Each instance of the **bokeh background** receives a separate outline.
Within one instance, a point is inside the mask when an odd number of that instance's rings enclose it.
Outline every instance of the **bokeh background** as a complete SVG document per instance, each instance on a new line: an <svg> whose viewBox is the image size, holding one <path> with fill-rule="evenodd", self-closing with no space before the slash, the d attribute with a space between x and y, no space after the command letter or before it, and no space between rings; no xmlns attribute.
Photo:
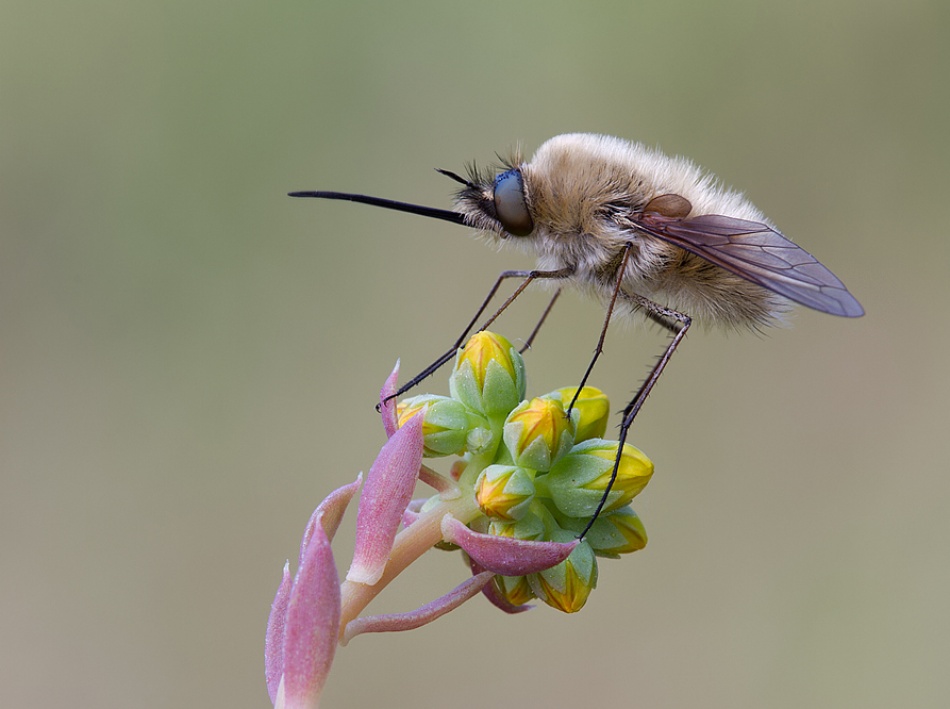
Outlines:
<svg viewBox="0 0 950 709"><path fill-rule="evenodd" d="M431 170L487 162L520 142L529 154L547 137L566 131L604 131L690 156L745 192L786 232L837 272L868 309L857 322L799 310L792 327L756 336L692 331L638 421L631 438L655 460L658 472L636 506L652 536L648 549L621 562L602 562L600 586L582 613L568 617L546 608L507 618L479 599L418 632L361 637L339 652L324 706L620 705L642 707L944 707L950 695L948 360L950 133L950 5L940 1L453 3L23 1L4 2L0 34L0 707L267 707L262 668L263 632L274 589L312 509L326 493L367 469L384 438L372 404L396 357L415 372L449 344L499 270L531 266L523 254L494 252L454 226L354 205L289 200L288 189L336 188L448 207L453 185ZM601 309L573 295L563 299L528 359L531 393L576 383L595 341ZM620 407L666 339L654 329L614 328L593 379ZM378 611L407 610L454 586L465 573L457 556L433 553L372 607ZM523 337L545 301L536 293L498 327L510 338ZM347 526L335 545L344 560L352 535ZM445 392L445 372L428 388Z"/></svg>

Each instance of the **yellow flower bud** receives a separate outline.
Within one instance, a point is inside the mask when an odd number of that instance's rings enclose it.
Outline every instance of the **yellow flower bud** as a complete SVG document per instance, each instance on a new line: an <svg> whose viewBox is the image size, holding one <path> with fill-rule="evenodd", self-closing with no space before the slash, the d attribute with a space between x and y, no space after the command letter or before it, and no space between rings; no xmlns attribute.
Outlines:
<svg viewBox="0 0 950 709"><path fill-rule="evenodd" d="M644 525L638 516L630 507L626 506L599 517L589 531L585 538L598 556L617 557L622 554L638 551L646 546L648 539Z"/></svg>
<svg viewBox="0 0 950 709"><path fill-rule="evenodd" d="M610 412L609 398L600 390L591 386L585 386L581 390L572 410L578 412L579 418L576 425L575 442L579 442L593 438L600 438L604 436ZM576 386L556 390L553 394L559 395L562 405L566 409L570 404L577 390Z"/></svg>
<svg viewBox="0 0 950 709"><path fill-rule="evenodd" d="M654 469L653 463L640 450L629 444L624 444L619 467L610 493L619 492L620 496L606 505L604 511L615 510L627 505L647 484L652 476ZM613 443L605 448L592 448L588 453L609 463L608 469L601 475L584 486L586 489L602 493L609 483L617 453L617 443Z"/></svg>
<svg viewBox="0 0 950 709"><path fill-rule="evenodd" d="M480 390L484 388L486 373L489 362L494 361L501 365L513 379L516 373L510 354L513 347L507 339L489 331L481 331L472 336L462 349L456 363L456 368L467 362L472 366L473 372L477 385Z"/></svg>
<svg viewBox="0 0 950 709"><path fill-rule="evenodd" d="M524 363L520 355L507 339L492 332L482 331L472 336L462 349L458 351L454 370L450 378L450 390L452 397L479 412L493 418L505 416L524 399L525 383Z"/></svg>
<svg viewBox="0 0 950 709"><path fill-rule="evenodd" d="M522 605L532 600L537 597L532 590L527 578L523 576L517 577L507 577L497 575L492 579L496 590L506 601L515 606Z"/></svg>
<svg viewBox="0 0 950 709"><path fill-rule="evenodd" d="M448 397L432 395L423 395L400 401L397 405L397 421L399 428L420 412L424 412L423 432L424 444L424 454L429 457L445 456L461 453L464 449L471 426L469 410L460 402Z"/></svg>
<svg viewBox="0 0 950 709"><path fill-rule="evenodd" d="M537 513L547 514L546 510L536 504L531 504L529 512L516 521L510 521L499 519L491 519L488 526L488 533L493 535L524 540L544 540L546 529L544 520Z"/></svg>
<svg viewBox="0 0 950 709"><path fill-rule="evenodd" d="M586 603L591 591L596 587L597 577L597 563L591 548L586 542L581 542L565 561L551 568L528 577L533 592L548 605L563 612L572 613L579 611ZM573 538L572 533L566 533L566 538Z"/></svg>
<svg viewBox="0 0 950 709"><path fill-rule="evenodd" d="M533 476L529 471L513 466L495 464L487 467L480 474L475 484L475 498L482 512L490 518L510 521L519 519L525 514L534 496Z"/></svg>
<svg viewBox="0 0 950 709"><path fill-rule="evenodd" d="M566 455L558 460L546 476L539 478L558 510L571 517L586 517L593 514L610 480L618 448L618 442L599 439L591 439L578 444ZM653 464L642 452L629 444L625 444L615 480L603 511L607 512L626 506L645 487L653 473Z"/></svg>
<svg viewBox="0 0 950 709"><path fill-rule="evenodd" d="M516 464L533 470L544 471L549 470L554 461L569 451L573 444L573 426L559 401L547 398L535 398L518 406L507 418L504 428L504 441Z"/></svg>

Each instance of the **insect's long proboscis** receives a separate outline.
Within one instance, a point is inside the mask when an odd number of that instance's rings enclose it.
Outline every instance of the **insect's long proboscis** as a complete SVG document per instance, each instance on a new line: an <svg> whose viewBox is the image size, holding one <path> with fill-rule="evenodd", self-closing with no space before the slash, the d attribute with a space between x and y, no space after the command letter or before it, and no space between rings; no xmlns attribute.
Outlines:
<svg viewBox="0 0 950 709"><path fill-rule="evenodd" d="M462 225L466 224L464 216L458 212L366 195L331 191L296 191L287 194L292 197L320 198L325 199L351 201L432 218L439 219Z"/></svg>

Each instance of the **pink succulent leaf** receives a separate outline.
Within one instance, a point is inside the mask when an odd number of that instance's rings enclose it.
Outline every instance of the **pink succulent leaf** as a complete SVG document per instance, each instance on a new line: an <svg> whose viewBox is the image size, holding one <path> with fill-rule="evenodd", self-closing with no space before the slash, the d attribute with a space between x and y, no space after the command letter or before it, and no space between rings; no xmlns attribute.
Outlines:
<svg viewBox="0 0 950 709"><path fill-rule="evenodd" d="M396 401L395 397L397 390L397 385L400 363L398 359L392 372L386 380L380 393L380 411L384 428L387 438L391 438L398 428L398 419L396 409Z"/></svg>
<svg viewBox="0 0 950 709"><path fill-rule="evenodd" d="M277 690L283 673L283 650L286 615L292 583L289 571L289 563L285 563L282 579L275 596L268 621L265 639L265 679L269 695L272 703L276 701Z"/></svg>
<svg viewBox="0 0 950 709"><path fill-rule="evenodd" d="M411 501L403 513L402 520L403 527L408 527L417 520L420 515L420 510L427 500L426 498L420 498Z"/></svg>
<svg viewBox="0 0 950 709"><path fill-rule="evenodd" d="M515 605L511 603L498 592L494 584L490 583L483 586L482 591L483 595L495 606L506 613L515 614L531 610L536 606L529 604ZM472 570L473 575L478 575L484 571L470 556L469 560Z"/></svg>
<svg viewBox="0 0 950 709"><path fill-rule="evenodd" d="M307 546L313 534L314 528L317 523L321 524L328 539L333 539L349 503L362 484L362 472L354 482L336 489L320 503L310 518L301 541L298 565L301 563Z"/></svg>
<svg viewBox="0 0 950 709"><path fill-rule="evenodd" d="M442 495L444 499L455 499L461 495L461 491L455 480L448 478L425 465L420 465L419 477L420 481L430 486Z"/></svg>
<svg viewBox="0 0 950 709"><path fill-rule="evenodd" d="M471 577L447 594L409 613L380 615L358 618L348 623L344 631L343 644L361 633L402 631L415 629L427 624L446 614L474 596L490 581L494 574L487 571Z"/></svg>
<svg viewBox="0 0 950 709"><path fill-rule="evenodd" d="M316 525L302 562L294 580L287 608L283 646L283 691L284 707L291 708L316 707L337 647L341 609L340 585L329 541L321 525Z"/></svg>
<svg viewBox="0 0 950 709"><path fill-rule="evenodd" d="M384 445L368 473L358 509L356 536L353 561L347 575L348 581L372 585L382 577L404 511L411 499L423 455L422 416L417 414L396 431Z"/></svg>
<svg viewBox="0 0 950 709"><path fill-rule="evenodd" d="M579 542L575 539L567 543L531 541L475 532L447 513L443 518L441 528L445 541L457 544L477 563L483 568L498 574L508 576L518 576L536 573L556 565L568 557Z"/></svg>

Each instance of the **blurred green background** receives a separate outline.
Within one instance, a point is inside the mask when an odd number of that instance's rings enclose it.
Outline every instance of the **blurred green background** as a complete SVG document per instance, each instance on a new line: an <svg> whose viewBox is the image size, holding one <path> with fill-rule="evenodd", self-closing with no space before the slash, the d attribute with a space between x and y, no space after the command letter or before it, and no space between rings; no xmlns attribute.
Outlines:
<svg viewBox="0 0 950 709"><path fill-rule="evenodd" d="M324 495L368 467L384 438L373 407L378 387L398 356L406 373L417 371L449 344L499 270L531 266L521 253L495 253L454 226L354 205L289 200L286 191L329 187L448 207L452 184L431 170L490 160L520 142L528 154L552 134L579 130L621 135L690 156L748 194L782 229L839 274L868 310L854 322L800 310L792 327L759 336L693 330L638 420L631 439L654 459L658 472L636 506L652 536L648 549L621 562L602 562L600 586L582 613L568 617L546 608L509 618L479 600L413 633L361 637L339 652L324 706L620 705L642 707L943 707L950 695L948 344L947 196L950 182L950 9L946 2L591 2L581 3L49 2L6 0L0 35L0 706L266 707L262 662L264 625L285 557L293 557L307 516ZM529 391L537 394L579 380L600 326L600 307L574 295L564 298L528 357ZM617 327L593 379L620 407L666 339L650 328ZM407 610L454 586L466 573L456 555L432 554L371 609ZM497 328L512 338L524 337L545 299L536 293ZM352 532L343 531L335 546L345 559ZM445 372L430 389L445 392Z"/></svg>

